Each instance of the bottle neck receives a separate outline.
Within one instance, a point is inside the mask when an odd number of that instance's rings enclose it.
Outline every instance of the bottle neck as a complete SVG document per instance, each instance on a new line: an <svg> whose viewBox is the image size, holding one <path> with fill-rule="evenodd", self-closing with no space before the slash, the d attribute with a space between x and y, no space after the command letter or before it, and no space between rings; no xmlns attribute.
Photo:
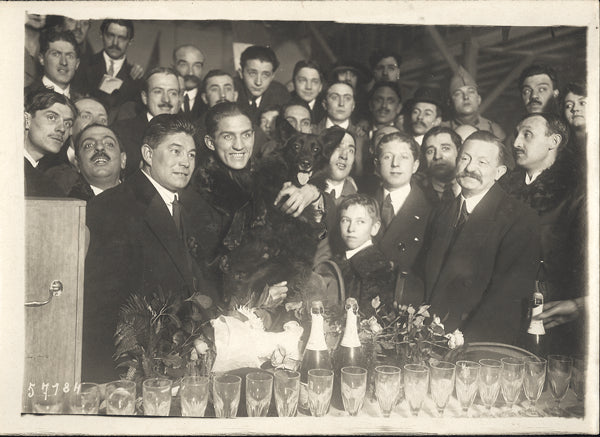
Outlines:
<svg viewBox="0 0 600 437"><path fill-rule="evenodd" d="M361 345L358 334L357 325L357 316L351 308L347 312L346 324L344 334L341 342L341 346L346 347L360 347Z"/></svg>
<svg viewBox="0 0 600 437"><path fill-rule="evenodd" d="M324 320L322 314L311 314L312 322L311 326L311 330L308 341L306 347L307 350L312 350L319 351L328 350L325 340L324 329Z"/></svg>

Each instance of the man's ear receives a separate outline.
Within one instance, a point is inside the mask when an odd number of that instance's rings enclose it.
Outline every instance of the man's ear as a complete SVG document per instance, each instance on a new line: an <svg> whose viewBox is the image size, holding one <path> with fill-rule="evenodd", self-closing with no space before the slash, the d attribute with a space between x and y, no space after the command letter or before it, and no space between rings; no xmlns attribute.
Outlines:
<svg viewBox="0 0 600 437"><path fill-rule="evenodd" d="M77 59L76 65L75 66L75 70L77 70L80 64L80 59Z"/></svg>
<svg viewBox="0 0 600 437"><path fill-rule="evenodd" d="M379 221L375 221L371 227L371 229L370 233L371 237L375 237L378 233L381 226L381 222Z"/></svg>
<svg viewBox="0 0 600 437"><path fill-rule="evenodd" d="M42 53L41 52L38 56L39 63L43 66L45 66L44 57Z"/></svg>
<svg viewBox="0 0 600 437"><path fill-rule="evenodd" d="M399 103L398 108L395 115L396 115L396 117L401 113L403 105L401 104L403 103Z"/></svg>
<svg viewBox="0 0 600 437"><path fill-rule="evenodd" d="M24 112L24 120L25 130L28 130L30 127L31 123L31 119L32 117L30 113L26 112Z"/></svg>
<svg viewBox="0 0 600 437"><path fill-rule="evenodd" d="M209 135L205 135L204 140L204 142L207 148L213 151L215 151L215 146L213 138Z"/></svg>
<svg viewBox="0 0 600 437"><path fill-rule="evenodd" d="M243 80L243 69L241 66L237 71L240 78L241 79Z"/></svg>
<svg viewBox="0 0 600 437"><path fill-rule="evenodd" d="M556 133L551 135L551 141L552 147L549 148L550 150L557 149L561 143L562 141L562 136L559 134Z"/></svg>
<svg viewBox="0 0 600 437"><path fill-rule="evenodd" d="M126 166L126 161L127 157L125 152L122 152L120 153L121 169L124 170Z"/></svg>
<svg viewBox="0 0 600 437"><path fill-rule="evenodd" d="M142 156L144 163L151 167L152 163L153 149L147 144L143 144L141 147Z"/></svg>
<svg viewBox="0 0 600 437"><path fill-rule="evenodd" d="M147 94L145 90L142 90L141 93L141 99L144 105L147 106L148 103L148 99Z"/></svg>
<svg viewBox="0 0 600 437"><path fill-rule="evenodd" d="M553 94L554 98L557 98L559 96L560 92L558 89L554 89L556 90L553 90Z"/></svg>
<svg viewBox="0 0 600 437"><path fill-rule="evenodd" d="M80 169L80 163L79 158L76 153L74 156L73 163L75 167L79 173L81 172Z"/></svg>
<svg viewBox="0 0 600 437"><path fill-rule="evenodd" d="M498 167L496 171L496 175L495 179L496 181L500 179L507 171L507 167L504 165L502 165Z"/></svg>
<svg viewBox="0 0 600 437"><path fill-rule="evenodd" d="M478 93L477 98L477 102L478 102L477 104L478 106L481 105L482 99L480 95Z"/></svg>
<svg viewBox="0 0 600 437"><path fill-rule="evenodd" d="M417 171L419 167L420 162L419 159L416 159L414 162L412 172L412 174L415 174Z"/></svg>
<svg viewBox="0 0 600 437"><path fill-rule="evenodd" d="M206 98L206 93L202 93L201 96L202 101L206 104L208 104L207 97Z"/></svg>
<svg viewBox="0 0 600 437"><path fill-rule="evenodd" d="M441 116L437 116L432 125L433 127L438 126L440 125L442 121L442 117Z"/></svg>
<svg viewBox="0 0 600 437"><path fill-rule="evenodd" d="M238 98L238 94L239 95L237 90L236 89L233 93L234 102L237 102Z"/></svg>

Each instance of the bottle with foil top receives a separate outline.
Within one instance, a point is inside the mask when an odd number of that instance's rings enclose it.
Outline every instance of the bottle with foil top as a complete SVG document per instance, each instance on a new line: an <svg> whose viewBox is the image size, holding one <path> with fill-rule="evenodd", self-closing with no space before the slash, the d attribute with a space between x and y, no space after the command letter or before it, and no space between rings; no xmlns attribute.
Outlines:
<svg viewBox="0 0 600 437"><path fill-rule="evenodd" d="M322 301L313 301L311 305L311 330L303 356L300 371L301 376L300 383L300 393L298 407L302 413L310 415L308 400L308 393L307 389L308 377L308 371L312 369L332 369L331 357L325 340L324 325L324 307Z"/></svg>
<svg viewBox="0 0 600 437"><path fill-rule="evenodd" d="M350 297L346 299L345 311L346 309L346 320L344 333L338 350L338 359L336 360L339 364L339 368L350 366L355 366L364 367L364 358L361 344L358 333L358 304L355 298Z"/></svg>
<svg viewBox="0 0 600 437"><path fill-rule="evenodd" d="M533 353L538 356L544 356L546 347L545 342L545 329L542 320L533 320L534 317L542 313L544 301L546 293L545 278L545 266L542 260L540 262L535 283L535 289L531 297L530 304L530 323L528 328L524 346Z"/></svg>

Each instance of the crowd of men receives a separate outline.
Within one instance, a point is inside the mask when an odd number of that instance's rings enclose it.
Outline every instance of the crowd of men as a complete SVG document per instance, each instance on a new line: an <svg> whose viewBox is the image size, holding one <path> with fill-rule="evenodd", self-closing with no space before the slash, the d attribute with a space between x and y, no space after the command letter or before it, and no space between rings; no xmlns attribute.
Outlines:
<svg viewBox="0 0 600 437"><path fill-rule="evenodd" d="M285 121L299 132L320 134L331 129L344 129L343 138L329 158L328 186L322 192L310 183L300 187L285 183L279 194L284 212L296 218L307 208L325 208L329 256L349 265L359 281L375 256L358 256L364 249L391 265L393 279L388 290L383 284L380 298L391 305L428 302L450 330L461 328L469 341L496 341L518 345L527 326L524 308L538 279L546 284L544 318L553 351L576 352L585 344L584 321L586 297L586 211L585 207L586 91L584 83L569 83L561 89L554 69L546 64L525 67L518 81L524 115L510 132L480 114L482 98L476 81L462 66L450 80L448 115L439 88L419 87L407 101L400 91L400 55L377 49L369 59L370 70L347 61L326 72L313 60L299 60L293 71L292 91L275 79L280 62L271 48L251 45L241 55L240 70L233 75L223 70L203 71L206 58L200 42L176 47L171 65L146 71L128 61L127 50L135 35L132 20L107 19L99 26L103 49L94 55L88 42L89 20L28 15L26 26L25 69L25 196L74 197L88 201L87 220L90 236L85 272L83 377L87 380L102 381L114 378L113 337L119 310L130 293L161 288L180 290L188 295L200 289L217 300L224 298L216 259L230 243L237 216L251 197L247 191L255 162L274 152L280 140L277 128ZM266 289L266 300L280 307L288 293L285 281Z"/></svg>

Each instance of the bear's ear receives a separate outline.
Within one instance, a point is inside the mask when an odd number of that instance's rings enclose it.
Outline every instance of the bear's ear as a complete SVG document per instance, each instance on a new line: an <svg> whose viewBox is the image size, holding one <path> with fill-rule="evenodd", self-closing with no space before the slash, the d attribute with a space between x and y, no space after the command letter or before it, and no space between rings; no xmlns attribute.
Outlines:
<svg viewBox="0 0 600 437"><path fill-rule="evenodd" d="M325 155L329 158L333 152L340 143L346 133L346 130L338 126L333 126L319 133L319 138L323 146L323 151Z"/></svg>
<svg viewBox="0 0 600 437"><path fill-rule="evenodd" d="M283 142L285 142L295 134L298 133L290 123L286 119L281 116L276 117L276 129L279 139Z"/></svg>

